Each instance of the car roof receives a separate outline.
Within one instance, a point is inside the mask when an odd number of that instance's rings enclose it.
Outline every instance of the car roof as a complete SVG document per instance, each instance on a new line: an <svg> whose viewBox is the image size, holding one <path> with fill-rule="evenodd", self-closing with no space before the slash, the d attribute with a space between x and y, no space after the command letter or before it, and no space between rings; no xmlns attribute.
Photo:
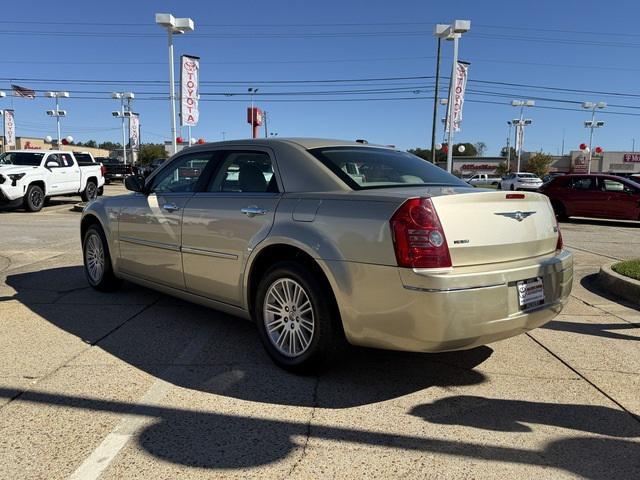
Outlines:
<svg viewBox="0 0 640 480"><path fill-rule="evenodd" d="M53 150L33 149L20 149L16 150L10 150L3 153L41 153L45 154L56 153L72 153L74 152L63 150Z"/></svg>
<svg viewBox="0 0 640 480"><path fill-rule="evenodd" d="M249 143L258 146L271 146L281 144L294 144L308 150L317 148L341 146L368 147L394 149L396 148L386 145L381 145L347 140L299 137L283 137L281 138L272 138L264 139L260 138L252 139L242 139L208 143L197 145L190 148L206 146L230 146L242 144L245 145Z"/></svg>

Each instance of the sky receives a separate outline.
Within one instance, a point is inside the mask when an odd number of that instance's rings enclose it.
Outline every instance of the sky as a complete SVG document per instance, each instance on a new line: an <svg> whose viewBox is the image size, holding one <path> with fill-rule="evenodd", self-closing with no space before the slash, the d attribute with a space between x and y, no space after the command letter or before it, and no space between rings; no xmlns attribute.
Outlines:
<svg viewBox="0 0 640 480"><path fill-rule="evenodd" d="M460 59L471 63L461 131L456 134L455 142L486 142L488 155L497 155L507 138L507 121L518 117L520 110L511 106L511 99L534 99L537 105L524 112L534 122L526 129L525 150L558 153L575 149L589 138L583 122L591 117L579 104L585 101L607 101L608 107L596 114L606 125L595 132L594 145L609 151L631 151L635 137L640 150L640 65L637 61L640 37L633 20L640 15L640 3L634 0L601 2L564 0L510 1L325 0L318 2L284 0L231 2L193 1L62 1L56 2L24 1L21 8L6 9L0 20L0 40L3 44L0 74L0 90L7 91L0 108L14 108L18 136L55 137L55 122L44 112L54 107L52 99L43 97L42 90L67 90L71 95L60 104L69 114L62 121L62 134L78 140L121 141L120 123L110 113L120 107L109 92L128 91L135 92L134 110L140 114L142 142L162 142L171 138L168 96L168 55L166 31L154 24L156 11L194 19L196 31L174 38L176 65L181 54L201 56L201 113L191 136L209 141L250 137L245 111L249 103L248 88L258 88L254 104L267 111L269 132L283 136L367 139L370 143L393 144L403 149L430 147L435 69L436 41L432 34L435 23L448 23L457 18L471 20L471 30L460 39ZM32 101L10 96L10 83L38 90L38 98ZM441 75L448 77L451 67L452 43L443 41ZM441 96L446 96L447 77L441 79ZM437 140L443 139L442 123L437 121Z"/></svg>

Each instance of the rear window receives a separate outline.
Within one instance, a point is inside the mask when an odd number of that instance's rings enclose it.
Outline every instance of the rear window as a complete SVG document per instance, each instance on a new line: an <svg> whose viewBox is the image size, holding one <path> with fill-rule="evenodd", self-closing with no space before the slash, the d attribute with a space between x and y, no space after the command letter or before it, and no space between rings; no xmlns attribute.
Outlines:
<svg viewBox="0 0 640 480"><path fill-rule="evenodd" d="M74 156L76 160L80 166L94 165L95 163L91 155L83 153L78 153L74 152Z"/></svg>
<svg viewBox="0 0 640 480"><path fill-rule="evenodd" d="M453 186L470 187L467 183L448 173L442 169L414 155L404 152L379 148L363 147L330 147L308 150L311 154L331 170L353 190L415 186Z"/></svg>
<svg viewBox="0 0 640 480"><path fill-rule="evenodd" d="M530 173L519 173L518 176L520 178L536 178L536 176L534 174Z"/></svg>

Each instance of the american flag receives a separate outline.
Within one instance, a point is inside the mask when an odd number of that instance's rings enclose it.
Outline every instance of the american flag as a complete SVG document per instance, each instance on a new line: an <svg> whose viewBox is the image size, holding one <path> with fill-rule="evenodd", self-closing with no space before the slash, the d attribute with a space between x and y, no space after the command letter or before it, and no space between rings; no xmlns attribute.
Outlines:
<svg viewBox="0 0 640 480"><path fill-rule="evenodd" d="M17 96L29 99L33 99L37 96L34 90L16 85L12 84L11 86L14 93L14 96Z"/></svg>

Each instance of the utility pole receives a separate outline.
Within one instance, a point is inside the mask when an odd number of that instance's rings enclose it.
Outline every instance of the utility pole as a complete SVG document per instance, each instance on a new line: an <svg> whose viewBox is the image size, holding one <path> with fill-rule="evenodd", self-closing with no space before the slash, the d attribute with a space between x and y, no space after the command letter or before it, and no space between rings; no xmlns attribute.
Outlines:
<svg viewBox="0 0 640 480"><path fill-rule="evenodd" d="M585 121L584 124L585 128L589 128L590 130L589 142L588 163L587 173L590 175L591 171L593 130L597 128L604 126L604 121L595 121L595 113L596 109L603 109L608 105L604 102L584 102L582 106L585 109L591 110L592 114L591 121Z"/></svg>

